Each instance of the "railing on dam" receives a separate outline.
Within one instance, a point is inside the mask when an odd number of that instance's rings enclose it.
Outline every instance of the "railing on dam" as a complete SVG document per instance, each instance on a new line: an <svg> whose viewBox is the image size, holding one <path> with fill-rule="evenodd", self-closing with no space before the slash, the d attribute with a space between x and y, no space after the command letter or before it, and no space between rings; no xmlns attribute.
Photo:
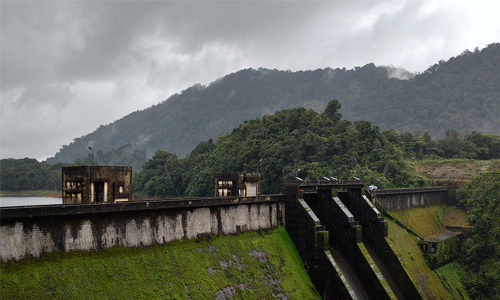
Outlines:
<svg viewBox="0 0 500 300"><path fill-rule="evenodd" d="M89 214L113 212L121 212L176 208L188 208L235 205L243 204L280 202L284 201L283 195L264 195L266 196L244 197L218 197L196 198L169 199L137 201L131 202L80 204L46 205L27 206L17 207L6 207L0 209L0 219L26 218L33 217L79 214Z"/></svg>
<svg viewBox="0 0 500 300"><path fill-rule="evenodd" d="M324 178L304 180L297 178L291 180L286 183L286 185L297 185L304 189L338 189L355 188L360 187L360 188L364 187L364 181L359 179L341 179L339 180L335 178L322 177Z"/></svg>

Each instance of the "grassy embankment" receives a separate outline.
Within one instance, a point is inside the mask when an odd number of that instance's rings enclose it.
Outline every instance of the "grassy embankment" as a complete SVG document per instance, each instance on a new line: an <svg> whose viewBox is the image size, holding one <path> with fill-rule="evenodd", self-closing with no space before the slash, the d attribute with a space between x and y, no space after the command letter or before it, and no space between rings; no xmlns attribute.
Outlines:
<svg viewBox="0 0 500 300"><path fill-rule="evenodd" d="M469 299L463 285L459 279L463 276L462 271L457 263L451 263L444 266L433 271L427 266L424 256L418 245L418 240L416 236L410 233L390 219L387 219L389 224L389 240L398 256L402 259L403 265L414 282L428 299ZM397 219L421 237L430 237L446 231L443 225L459 225L463 226L468 224L467 215L464 211L454 207L444 205L421 208L415 208L394 212L390 212L390 215Z"/></svg>
<svg viewBox="0 0 500 300"><path fill-rule="evenodd" d="M198 242L187 240L171 243L167 245L135 248L116 247L102 252L81 252L49 254L37 261L29 260L7 264L2 262L0 276L0 294L2 299L48 299L61 298L70 299L123 298L154 299L201 299L228 298L261 299L278 298L282 295L290 299L320 299L305 270L302 261L291 240L282 226L265 234L250 232L234 236L221 236L208 241Z"/></svg>

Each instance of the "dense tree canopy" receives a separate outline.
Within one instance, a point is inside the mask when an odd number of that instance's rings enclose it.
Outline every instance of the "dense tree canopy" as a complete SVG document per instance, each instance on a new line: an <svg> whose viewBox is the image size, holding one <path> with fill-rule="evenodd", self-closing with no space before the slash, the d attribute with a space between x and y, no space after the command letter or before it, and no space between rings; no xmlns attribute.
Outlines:
<svg viewBox="0 0 500 300"><path fill-rule="evenodd" d="M466 187L459 190L458 194L461 204L465 205L469 215L469 219L474 223L474 235L464 243L464 252L462 262L469 276L464 277L465 285L471 299L499 299L500 291L500 162L494 165L486 172L480 174L471 181Z"/></svg>
<svg viewBox="0 0 500 300"><path fill-rule="evenodd" d="M221 135L215 143L211 140L201 143L185 158L178 160L176 156L163 151L158 151L137 176L134 186L136 190L141 190L152 196L176 196L180 195L197 196L209 196L212 191L211 181L213 173L224 172L260 172L262 176L262 192L268 194L280 192L282 181L297 176L304 178L316 178L326 176L346 177L359 176L381 187L423 186L425 181L405 163L402 151L388 140L378 127L366 121L352 123L342 119L338 112L341 104L336 100L332 100L323 114L301 108L280 111L273 115L257 119L246 121L227 135ZM163 186L178 185L179 189L169 193ZM182 180L170 176L173 169L177 169ZM151 187L159 178L166 180L155 188Z"/></svg>
<svg viewBox="0 0 500 300"><path fill-rule="evenodd" d="M486 159L500 158L500 136L476 132L464 135L449 129L443 139L433 140L427 131L423 134L399 133L395 129L381 130L368 121L351 122L343 119L339 112L341 105L337 100L333 100L327 106L324 112L319 114L310 109L300 108L280 111L273 115L246 121L234 129L231 134L221 135L215 143L212 139L199 143L192 152L182 159L164 150L158 150L151 160L147 162L145 149L136 146L128 145L105 152L98 149L93 158L94 165L132 165L134 172L134 190L143 192L150 196L174 197L183 196L206 196L211 194L212 187L211 176L217 172L237 172L242 171L263 173L263 193L279 193L282 181L297 176L308 178L327 176L348 177L354 176L361 177L368 183L373 183L381 188L421 186L426 182L405 162L409 159L440 158L463 158ZM52 167L32 159L2 160L2 190L60 189L60 164ZM70 165L91 165L92 156L87 148L87 156ZM42 173L34 172L40 169Z"/></svg>
<svg viewBox="0 0 500 300"><path fill-rule="evenodd" d="M3 190L15 191L32 190L57 190L61 189L61 170L62 164L49 165L45 163L40 163L35 159L25 158L23 159L2 159L0 162L0 189Z"/></svg>

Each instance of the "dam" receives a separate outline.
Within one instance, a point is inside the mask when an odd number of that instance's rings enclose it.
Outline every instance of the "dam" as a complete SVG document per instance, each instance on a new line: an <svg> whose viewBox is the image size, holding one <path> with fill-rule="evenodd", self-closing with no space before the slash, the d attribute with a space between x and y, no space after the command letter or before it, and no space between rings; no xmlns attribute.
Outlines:
<svg viewBox="0 0 500 300"><path fill-rule="evenodd" d="M237 236L252 232L265 232L281 226L285 228L302 260L312 283L322 299L425 299L425 293L412 280L391 247L387 238L388 226L383 214L384 204L364 190L364 182L357 180L326 181L322 179L298 182L290 182L284 185L282 194L239 197L232 196L189 199L168 199L153 201L83 204L72 204L57 206L23 207L6 208L1 210L0 238L2 242L0 256L4 263L43 258L47 254L53 253L109 251L117 247L136 248L164 245L188 240L206 241L219 236ZM425 196L423 201L408 201L413 205L444 203L443 191L432 197ZM413 198L420 191L406 194Z"/></svg>

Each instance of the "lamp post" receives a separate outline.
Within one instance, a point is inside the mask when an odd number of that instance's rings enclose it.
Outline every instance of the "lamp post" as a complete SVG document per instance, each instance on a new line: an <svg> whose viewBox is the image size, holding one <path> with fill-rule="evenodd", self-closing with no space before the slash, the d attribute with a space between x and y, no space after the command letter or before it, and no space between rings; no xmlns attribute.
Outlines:
<svg viewBox="0 0 500 300"><path fill-rule="evenodd" d="M91 158L91 164L93 167L93 149L89 146L88 148L92 151Z"/></svg>

